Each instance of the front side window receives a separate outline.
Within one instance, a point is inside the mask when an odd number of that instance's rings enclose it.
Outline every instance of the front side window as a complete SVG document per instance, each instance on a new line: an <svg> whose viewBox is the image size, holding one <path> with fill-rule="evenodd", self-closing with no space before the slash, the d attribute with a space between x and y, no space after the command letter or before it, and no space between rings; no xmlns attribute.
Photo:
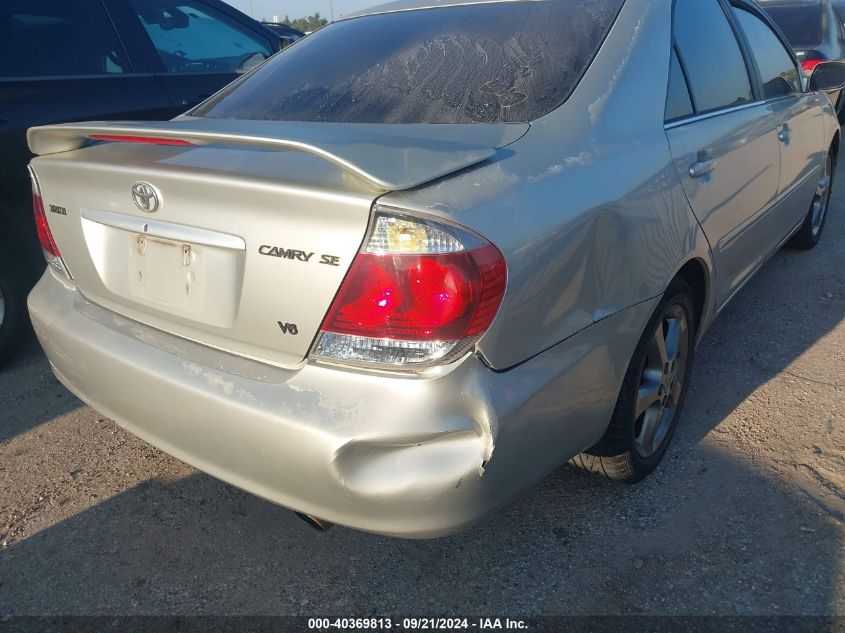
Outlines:
<svg viewBox="0 0 845 633"><path fill-rule="evenodd" d="M469 123L528 122L551 112L567 99L599 49L624 0L572 0L564 2L543 0L531 2L504 2L444 7L372 15L340 21L325 27L288 48L239 83L234 84L193 111L192 115L216 118L365 123Z"/></svg>
<svg viewBox="0 0 845 633"><path fill-rule="evenodd" d="M753 94L746 65L734 33L718 0L677 0L674 19L674 34L677 47L687 73L694 102L699 113L704 113L753 101Z"/></svg>
<svg viewBox="0 0 845 633"><path fill-rule="evenodd" d="M2 0L0 4L0 77L51 77L120 74L130 71L125 55L103 6L99 0Z"/></svg>
<svg viewBox="0 0 845 633"><path fill-rule="evenodd" d="M745 34L758 68L763 86L763 95L766 99L790 94L803 92L797 67L791 56L771 28L756 16L747 10L735 7L734 11L738 21Z"/></svg>
<svg viewBox="0 0 845 633"><path fill-rule="evenodd" d="M129 0L168 73L235 73L249 70L267 59L272 53L268 43L250 33L246 29L198 3L187 0Z"/></svg>

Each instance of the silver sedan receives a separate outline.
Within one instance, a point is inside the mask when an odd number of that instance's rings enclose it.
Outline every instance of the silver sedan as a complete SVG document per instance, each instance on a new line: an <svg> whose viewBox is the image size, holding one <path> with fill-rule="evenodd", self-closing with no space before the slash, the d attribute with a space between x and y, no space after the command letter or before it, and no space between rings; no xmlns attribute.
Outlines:
<svg viewBox="0 0 845 633"><path fill-rule="evenodd" d="M337 523L387 535L433 538L467 526L567 461L613 479L636 482L657 467L676 428L689 384L695 346L719 311L782 244L811 249L823 233L841 134L826 92L845 85L842 65L825 62L807 78L777 28L748 0L566 0L498 1L403 0L334 23L279 53L193 110L170 122L69 124L30 129L34 207L48 270L28 299L34 327L59 379L83 400L141 438L227 482L295 510L317 527Z"/></svg>

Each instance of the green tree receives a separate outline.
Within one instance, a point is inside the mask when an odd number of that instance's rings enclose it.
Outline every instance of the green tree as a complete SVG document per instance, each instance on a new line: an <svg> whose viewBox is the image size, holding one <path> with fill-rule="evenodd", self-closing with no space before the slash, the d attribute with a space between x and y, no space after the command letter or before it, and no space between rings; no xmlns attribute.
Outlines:
<svg viewBox="0 0 845 633"><path fill-rule="evenodd" d="M283 23L303 32L309 32L317 30L328 23L326 19L321 17L319 12L315 12L315 14L304 18L300 18L292 20L286 15Z"/></svg>

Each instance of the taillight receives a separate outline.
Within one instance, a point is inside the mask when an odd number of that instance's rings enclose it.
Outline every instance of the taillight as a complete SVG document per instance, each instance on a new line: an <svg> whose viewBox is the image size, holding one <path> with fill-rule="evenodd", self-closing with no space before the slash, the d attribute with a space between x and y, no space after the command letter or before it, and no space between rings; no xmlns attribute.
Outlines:
<svg viewBox="0 0 845 633"><path fill-rule="evenodd" d="M449 362L467 353L490 326L500 306L506 286L506 266L503 256L494 245L464 229L407 215L377 207L372 229L361 251L356 257L323 323L311 356L330 362L397 370L414 370Z"/></svg>
<svg viewBox="0 0 845 633"><path fill-rule="evenodd" d="M71 276L66 267L62 259L58 248L47 221L44 205L39 185L36 177L32 169L29 169L32 187L32 200L34 216L38 238L41 245L44 256L49 266L66 278L71 279Z"/></svg>
<svg viewBox="0 0 845 633"><path fill-rule="evenodd" d="M800 63L806 77L810 77L816 67L820 64L826 60L817 58L808 59L804 58Z"/></svg>

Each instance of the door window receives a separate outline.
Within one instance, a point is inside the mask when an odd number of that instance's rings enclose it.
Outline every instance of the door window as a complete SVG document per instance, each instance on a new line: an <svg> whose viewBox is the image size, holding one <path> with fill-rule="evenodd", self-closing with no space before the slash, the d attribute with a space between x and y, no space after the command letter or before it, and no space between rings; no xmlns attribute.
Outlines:
<svg viewBox="0 0 845 633"><path fill-rule="evenodd" d="M272 54L269 43L252 34L246 29L213 10L190 0L129 0L168 73L231 73L244 72L258 65Z"/></svg>
<svg viewBox="0 0 845 633"><path fill-rule="evenodd" d="M77 0L71 3L64 0L3 0L0 4L0 77L47 77L118 74L130 71L127 60L106 12L99 0Z"/></svg>
<svg viewBox="0 0 845 633"><path fill-rule="evenodd" d="M676 53L673 48L671 57L666 109L665 118L667 122L682 118L693 114L694 110L686 81Z"/></svg>
<svg viewBox="0 0 845 633"><path fill-rule="evenodd" d="M745 35L758 68L763 86L763 95L766 99L790 94L803 92L798 70L791 56L771 28L756 16L747 10L735 7L734 11L738 21Z"/></svg>
<svg viewBox="0 0 845 633"><path fill-rule="evenodd" d="M697 112L702 113L754 101L747 69L738 42L723 10L717 0L677 0L674 21L675 42L686 71Z"/></svg>

